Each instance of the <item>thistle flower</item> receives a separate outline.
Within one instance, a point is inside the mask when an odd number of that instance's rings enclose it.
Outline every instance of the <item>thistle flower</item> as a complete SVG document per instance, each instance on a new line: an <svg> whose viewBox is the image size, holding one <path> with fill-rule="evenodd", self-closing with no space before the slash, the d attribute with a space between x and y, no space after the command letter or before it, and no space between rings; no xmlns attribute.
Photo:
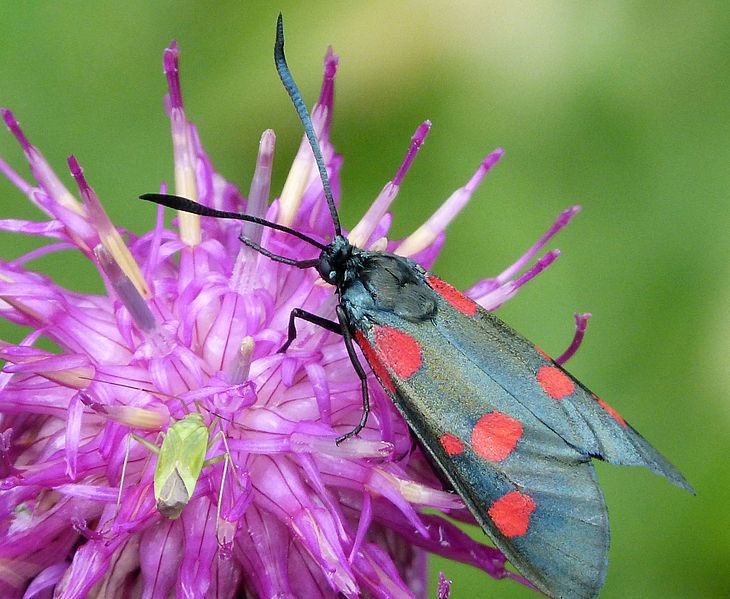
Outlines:
<svg viewBox="0 0 730 599"><path fill-rule="evenodd" d="M500 551L473 540L443 516L421 511L429 507L473 524L460 499L444 490L418 449L414 447L407 426L373 378L370 389L373 411L363 432L338 446L334 439L354 428L361 416L360 384L340 338L306 324L286 354L276 353L286 339L289 314L296 307L332 318L335 304L333 293L314 273L275 263L238 242L241 233L277 253L309 257L313 248L291 236L253 225L179 214L177 232L164 227L161 207L152 230L138 237L113 225L73 155L67 161L79 192L69 191L26 137L12 113L4 109L3 120L20 143L36 182L27 183L0 159L0 169L48 218L40 222L3 219L0 229L55 241L13 261L0 261L0 312L5 319L32 329L18 346L0 341L0 357L7 362L0 376L0 591L1 597L168 597L248 597L426 597L426 555L432 553L474 565L496 578L523 579L506 569ZM248 199L215 171L203 149L195 126L186 118L178 74L178 50L175 42L164 52L175 169L175 193L222 210L243 211L288 225L321 240L331 234L331 222L310 148L303 141L280 196L268 205L275 135L264 131ZM348 237L353 244L409 255L429 269L444 242L444 230L503 152L490 153L465 185L456 191L428 221L403 241L386 240L392 217L387 211L429 129L428 120L417 128L404 161ZM158 446L160 435L194 411L209 425L207 457L217 463L203 465L175 520L163 516L156 489L156 457L129 433ZM526 268L552 236L570 221L578 206L563 212L545 235L523 257L497 277L479 281L466 293L488 309L495 309L559 255L551 250ZM82 294L56 285L49 277L27 269L25 264L41 254L69 249L80 251L97 266L106 293ZM335 195L339 201L339 157L329 141L337 58L330 49L324 58L324 84L312 114ZM561 359L567 359L579 344L587 315L579 317L575 342ZM41 336L58 345L57 354L35 347ZM448 582L442 578L438 596L448 597Z"/></svg>

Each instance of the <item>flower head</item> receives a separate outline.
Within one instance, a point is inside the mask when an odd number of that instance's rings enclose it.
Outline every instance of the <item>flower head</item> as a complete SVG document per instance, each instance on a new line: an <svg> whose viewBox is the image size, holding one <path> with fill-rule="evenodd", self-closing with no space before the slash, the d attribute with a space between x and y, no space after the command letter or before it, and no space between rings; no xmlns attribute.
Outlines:
<svg viewBox="0 0 730 599"><path fill-rule="evenodd" d="M0 341L0 357L7 362L0 376L0 596L17 597L55 592L56 597L121 596L234 597L241 588L258 597L425 597L425 555L431 552L478 566L493 576L522 579L506 570L501 552L473 540L443 517L420 511L427 506L473 523L459 498L447 492L413 443L407 426L373 378L369 387L373 410L364 431L338 446L334 439L356 427L362 412L360 384L340 337L305 323L287 353L276 353L286 340L290 312L296 307L332 319L337 299L313 270L299 270L272 261L239 242L241 233L275 253L302 259L317 257L314 248L296 237L255 225L179 214L176 231L165 228L160 207L152 230L138 237L113 225L74 156L67 161L78 191L69 191L26 137L12 113L4 109L3 120L20 143L36 181L29 184L0 160L0 169L48 218L39 222L3 219L0 230L53 239L53 243L11 262L0 260L0 314L32 330L18 346ZM178 72L178 48L174 42L163 54L170 92L165 101L172 131L176 193L217 209L244 212L284 224L322 241L331 236L332 224L310 148L304 139L279 197L268 204L275 135L264 131L248 198L214 170L185 111ZM503 151L490 153L465 185L456 191L428 221L403 241L388 240L390 205L429 128L428 120L417 129L403 163L349 235L352 244L409 255L428 269L444 242L444 231ZM549 252L519 274L578 208L572 208L519 260L499 276L477 282L466 293L489 310L499 306L557 257L557 251ZM76 293L25 266L42 253L71 249L82 253L97 266L106 291L98 295ZM324 84L312 116L337 202L340 194L338 171L342 161L329 141L337 57L329 50L324 59ZM181 423L194 424L189 414L199 414L201 440L177 438ZM173 452L178 464L169 473L160 467L164 451ZM56 354L35 347L41 336L57 344ZM201 449L207 460L197 465L193 455ZM168 493L182 501L169 510ZM441 583L440 596L448 595L448 583Z"/></svg>

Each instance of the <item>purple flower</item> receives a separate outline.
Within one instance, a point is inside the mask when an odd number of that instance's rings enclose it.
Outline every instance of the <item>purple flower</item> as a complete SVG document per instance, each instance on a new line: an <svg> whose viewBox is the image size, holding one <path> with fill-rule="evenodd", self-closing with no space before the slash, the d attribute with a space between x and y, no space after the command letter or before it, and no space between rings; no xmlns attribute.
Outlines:
<svg viewBox="0 0 730 599"><path fill-rule="evenodd" d="M337 446L334 439L355 427L361 416L360 384L340 337L302 323L297 340L285 354L275 353L286 339L289 314L294 307L332 318L336 299L313 270L303 271L267 259L237 241L241 233L279 254L313 258L311 246L289 235L256 226L179 214L178 232L164 228L161 207L152 230L138 237L113 225L73 155L68 162L78 191L69 191L26 137L11 112L3 109L3 119L20 143L37 182L28 184L0 159L0 169L47 217L40 222L1 219L1 230L48 238L53 242L16 260L0 262L0 312L4 318L32 330L18 346L0 341L0 358L6 361L0 380L0 597L167 597L246 596L271 597L426 597L426 555L430 552L477 566L496 578L524 579L506 570L501 552L473 540L443 517L421 512L426 506L473 524L460 499L445 491L412 440L405 423L374 379L370 383L373 411L362 434ZM320 240L332 234L332 225L310 149L303 140L281 195L268 205L275 135L264 131L248 199L211 167L193 124L186 119L178 74L178 49L174 42L163 54L170 92L165 102L172 129L176 193L222 210L243 211L288 225ZM391 221L388 209L430 126L428 121L418 127L402 165L348 237L356 245L410 255L428 269L444 243L444 229L502 154L499 149L486 157L470 180L453 194L429 220L403 241L386 240ZM229 457L203 467L178 519L169 519L159 512L154 490L156 458L130 432L157 446L163 432L196 410L211 424L207 458ZM495 309L559 255L550 251L526 268L546 243L578 210L577 206L562 213L547 233L519 260L499 276L478 282L466 293L488 309ZM83 252L96 266L107 291L103 295L82 294L56 285L48 276L26 269L26 263L45 253L70 249ZM337 55L325 55L323 89L312 114L336 199L340 196L338 171L342 161L329 141ZM42 336L60 349L56 354L35 347ZM586 325L582 316L574 344L561 359L573 354ZM445 580L438 596L449 595Z"/></svg>

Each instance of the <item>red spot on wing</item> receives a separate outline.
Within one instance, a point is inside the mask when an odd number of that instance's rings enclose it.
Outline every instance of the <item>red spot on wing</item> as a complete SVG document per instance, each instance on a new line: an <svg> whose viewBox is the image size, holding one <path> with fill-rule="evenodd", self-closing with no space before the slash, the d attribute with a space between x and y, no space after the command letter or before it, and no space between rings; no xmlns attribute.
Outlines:
<svg viewBox="0 0 730 599"><path fill-rule="evenodd" d="M433 275L427 275L426 279L429 285L457 310L469 316L473 316L478 311L478 305L472 300L452 286L437 277Z"/></svg>
<svg viewBox="0 0 730 599"><path fill-rule="evenodd" d="M413 337L395 328L383 325L373 327L373 334L376 348L384 364L400 379L406 379L413 375L422 365L421 347Z"/></svg>
<svg viewBox="0 0 730 599"><path fill-rule="evenodd" d="M509 538L524 535L527 531L529 527L529 517L536 507L534 500L529 495L523 494L518 491L514 490L493 502L488 511L489 516L503 535Z"/></svg>
<svg viewBox="0 0 730 599"><path fill-rule="evenodd" d="M383 386L388 391L392 394L395 394L395 388L385 367L381 361L380 357L376 351L364 336L360 330L355 331L356 340L361 348L366 359Z"/></svg>
<svg viewBox="0 0 730 599"><path fill-rule="evenodd" d="M545 392L551 397L558 400L568 396L573 393L575 387L573 381L561 370L554 366L542 366L537 373L537 380Z"/></svg>
<svg viewBox="0 0 730 599"><path fill-rule="evenodd" d="M515 448L523 433L523 427L519 421L507 415L496 411L481 417L472 431L471 444L477 453L488 460L497 462L505 459Z"/></svg>
<svg viewBox="0 0 730 599"><path fill-rule="evenodd" d="M552 361L552 358L546 353L538 347L534 345L534 349L543 356L549 360Z"/></svg>
<svg viewBox="0 0 730 599"><path fill-rule="evenodd" d="M400 379L406 379L413 375L422 365L422 358L420 345L413 337L395 328L383 325L372 327L374 343L372 345L360 330L356 330L355 337L372 369L387 391L394 394L395 388L390 372Z"/></svg>
<svg viewBox="0 0 730 599"><path fill-rule="evenodd" d="M462 453L464 449L464 443L451 433L445 433L440 439L441 444L449 455L457 455Z"/></svg>
<svg viewBox="0 0 730 599"><path fill-rule="evenodd" d="M608 404L594 394L591 396L615 419L625 428L627 428L627 425L625 421L615 409L614 409Z"/></svg>

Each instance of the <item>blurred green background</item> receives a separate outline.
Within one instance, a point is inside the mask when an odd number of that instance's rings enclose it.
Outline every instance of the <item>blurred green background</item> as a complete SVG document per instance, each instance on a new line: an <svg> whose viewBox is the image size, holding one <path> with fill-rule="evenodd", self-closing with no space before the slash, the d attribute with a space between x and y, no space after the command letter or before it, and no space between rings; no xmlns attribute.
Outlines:
<svg viewBox="0 0 730 599"><path fill-rule="evenodd" d="M341 57L332 138L344 158L342 223L351 226L397 169L416 126L428 117L434 125L394 205L396 237L405 236L471 175L485 154L500 145L508 151L453 226L435 271L460 287L501 271L537 239L563 208L580 203L585 208L551 246L564 250L559 261L498 312L502 317L550 353L559 354L573 336L573 311L593 311L584 347L570 363L571 370L618 410L682 470L699 494L694 498L645 470L596 465L613 520L610 565L602 598L727 597L730 551L728 500L730 421L728 356L730 329L730 201L730 11L726 2L528 1L312 3L283 0L275 4L240 2L0 2L0 105L11 108L32 140L73 190L65 156L74 152L115 223L139 233L150 228L155 210L136 201L138 193L156 190L161 179L172 180L171 142L160 98L167 91L161 65L162 50L173 37L180 41L185 104L217 169L247 194L261 131L272 127L277 133L274 192L277 196L302 134L300 125L274 71L272 54L276 12L284 11L289 63L310 107L319 91L322 55L330 43ZM454 581L452 598L537 596L520 586L453 563L433 561L434 579L440 568ZM99 279L88 265L66 253L31 264L76 290L101 291ZM9 182L0 179L1 217L38 218L39 214ZM34 247L33 241L3 233L0 237L0 256L11 259ZM28 171L11 134L0 134L0 155L27 177ZM1 337L17 342L24 332L3 325Z"/></svg>

